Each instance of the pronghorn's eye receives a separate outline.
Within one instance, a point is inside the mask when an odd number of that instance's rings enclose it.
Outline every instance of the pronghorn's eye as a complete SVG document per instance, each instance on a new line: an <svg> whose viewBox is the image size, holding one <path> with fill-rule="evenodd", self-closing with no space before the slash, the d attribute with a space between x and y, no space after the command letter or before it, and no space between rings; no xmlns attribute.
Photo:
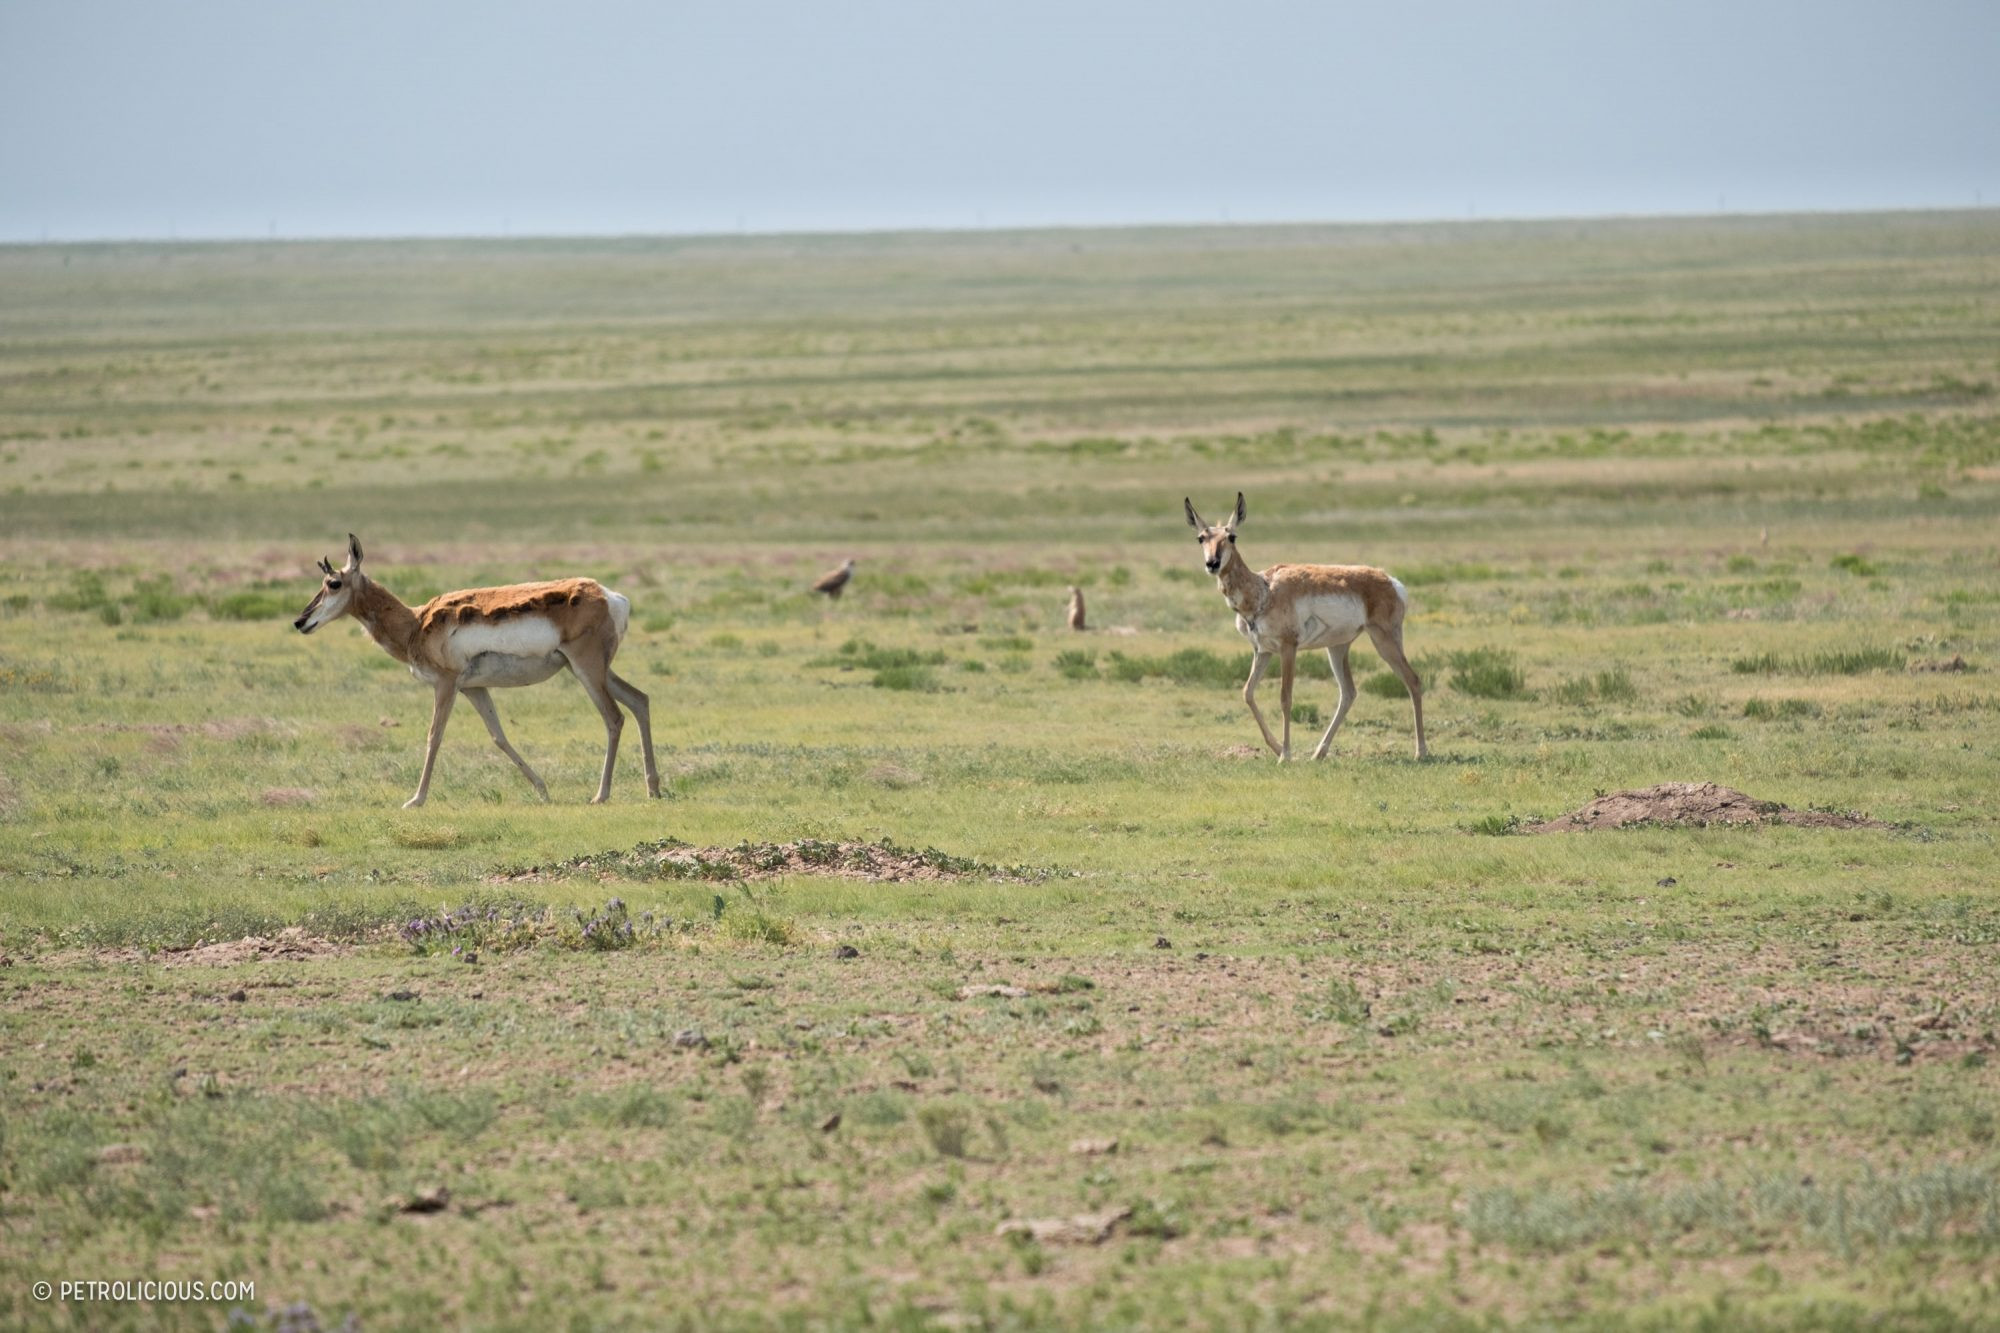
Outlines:
<svg viewBox="0 0 2000 1333"><path fill-rule="evenodd" d="M336 579L329 579L327 587L331 590L339 590L342 585L340 581Z"/></svg>

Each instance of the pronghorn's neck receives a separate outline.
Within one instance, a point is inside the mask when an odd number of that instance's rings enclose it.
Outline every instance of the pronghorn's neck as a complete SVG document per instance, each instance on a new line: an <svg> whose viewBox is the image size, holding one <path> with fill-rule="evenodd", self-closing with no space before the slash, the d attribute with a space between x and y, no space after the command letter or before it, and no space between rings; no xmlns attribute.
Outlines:
<svg viewBox="0 0 2000 1333"><path fill-rule="evenodd" d="M357 590L348 613L360 622L374 640L393 657L406 664L412 663L416 656L419 625L414 612L392 593L372 580L365 580Z"/></svg>
<svg viewBox="0 0 2000 1333"><path fill-rule="evenodd" d="M1224 564L1215 576L1218 588L1234 611L1246 621L1256 623L1265 610L1269 595L1269 584L1262 576L1251 570L1232 544L1225 548L1228 553Z"/></svg>

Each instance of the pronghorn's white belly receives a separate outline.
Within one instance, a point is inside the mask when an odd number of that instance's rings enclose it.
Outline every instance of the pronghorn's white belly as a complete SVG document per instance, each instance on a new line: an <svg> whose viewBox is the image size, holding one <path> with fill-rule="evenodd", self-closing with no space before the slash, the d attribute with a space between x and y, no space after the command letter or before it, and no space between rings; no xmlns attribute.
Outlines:
<svg viewBox="0 0 2000 1333"><path fill-rule="evenodd" d="M1366 624L1365 606L1359 596L1342 593L1324 593L1301 598L1295 604L1298 628L1296 650L1305 651L1341 646L1350 643L1361 634ZM1251 623L1239 614L1236 626L1258 653L1277 653L1282 651L1285 642L1277 626L1269 622Z"/></svg>
<svg viewBox="0 0 2000 1333"><path fill-rule="evenodd" d="M447 636L441 656L458 674L459 688L499 688L531 685L548 679L562 669L567 661L559 651L561 635L554 622L540 616L525 616L498 623L473 623L454 627ZM431 672L413 666L413 672L425 680L435 679Z"/></svg>
<svg viewBox="0 0 2000 1333"><path fill-rule="evenodd" d="M498 623L476 622L454 627L449 632L444 648L444 656L451 665L462 670L475 658L487 654L538 659L556 651L562 642L560 632L552 621L538 615L513 617Z"/></svg>
<svg viewBox="0 0 2000 1333"><path fill-rule="evenodd" d="M533 685L549 678L566 666L566 660L560 652L552 652L540 657L487 652L473 657L459 680L459 688L500 688Z"/></svg>

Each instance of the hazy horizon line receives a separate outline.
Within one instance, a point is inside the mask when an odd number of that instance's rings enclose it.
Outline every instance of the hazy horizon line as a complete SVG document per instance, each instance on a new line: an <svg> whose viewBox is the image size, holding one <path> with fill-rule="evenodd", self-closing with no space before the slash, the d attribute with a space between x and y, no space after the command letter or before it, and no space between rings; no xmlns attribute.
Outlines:
<svg viewBox="0 0 2000 1333"><path fill-rule="evenodd" d="M303 232L288 234L272 230L262 233L144 234L0 238L0 249L110 245L167 245L333 243L431 241L696 240L752 240L919 235L1020 234L1058 232L1124 232L1154 230L1246 230L1309 227L1331 228L1465 226L1536 223L1678 221L1995 212L2000 206L1981 203L1850 207L1814 207L1676 210L1632 212L1403 216L1328 218L1175 219L1114 222L1056 222L1003 225L938 223L901 226L805 227L678 230L555 230Z"/></svg>

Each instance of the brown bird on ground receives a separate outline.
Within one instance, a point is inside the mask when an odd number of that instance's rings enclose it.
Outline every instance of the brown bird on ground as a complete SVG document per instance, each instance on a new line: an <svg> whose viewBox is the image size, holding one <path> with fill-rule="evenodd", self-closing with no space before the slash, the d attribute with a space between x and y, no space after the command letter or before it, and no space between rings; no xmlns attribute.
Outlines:
<svg viewBox="0 0 2000 1333"><path fill-rule="evenodd" d="M1067 624L1072 631L1082 631L1086 629L1086 617L1084 599L1080 587L1072 586L1069 588L1070 600L1067 612Z"/></svg>
<svg viewBox="0 0 2000 1333"><path fill-rule="evenodd" d="M811 585L811 591L824 594L831 599L838 599L851 579L855 563L854 559L848 558L840 568L830 571L819 578Z"/></svg>

